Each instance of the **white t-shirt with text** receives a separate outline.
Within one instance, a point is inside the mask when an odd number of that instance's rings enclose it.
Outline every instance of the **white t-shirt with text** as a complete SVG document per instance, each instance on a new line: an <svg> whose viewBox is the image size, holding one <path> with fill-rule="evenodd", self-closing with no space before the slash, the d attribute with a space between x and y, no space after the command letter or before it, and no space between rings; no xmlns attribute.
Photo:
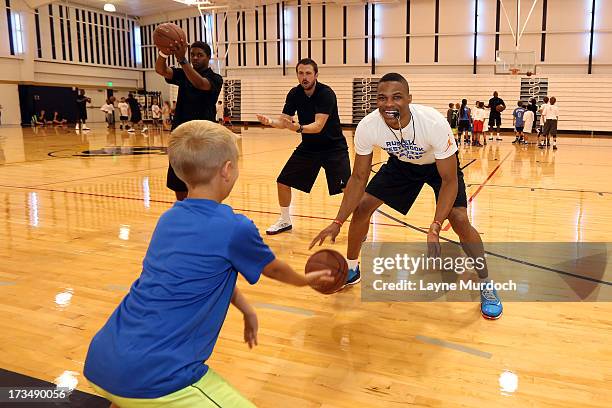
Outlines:
<svg viewBox="0 0 612 408"><path fill-rule="evenodd" d="M356 153L360 155L368 155L372 153L374 146L378 146L401 161L421 165L436 163L435 160L448 158L457 152L457 146L450 126L445 117L434 108L416 104L409 105L412 116L410 123L400 131L390 128L385 122L378 109L365 116L359 123L356 130L354 140Z"/></svg>
<svg viewBox="0 0 612 408"><path fill-rule="evenodd" d="M120 102L118 105L118 107L120 111L120 115L123 116L128 116L129 105L125 102Z"/></svg>

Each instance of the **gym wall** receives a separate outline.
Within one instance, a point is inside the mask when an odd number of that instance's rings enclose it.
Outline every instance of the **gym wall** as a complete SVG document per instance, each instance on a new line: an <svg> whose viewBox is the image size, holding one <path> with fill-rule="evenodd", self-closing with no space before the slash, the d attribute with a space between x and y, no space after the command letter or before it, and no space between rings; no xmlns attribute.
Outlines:
<svg viewBox="0 0 612 408"><path fill-rule="evenodd" d="M88 94L97 94L108 87L108 82L112 82L114 89L135 89L142 87L143 75L137 64L136 58L139 54L134 46L133 28L137 24L135 19L92 10L86 7L63 2L50 4L41 1L5 0L0 6L0 81L4 90L0 95L0 103L3 107L2 124L21 124L20 107L12 108L18 94L17 84L42 85L58 85L85 88ZM20 48L12 32L15 27L15 15L19 16L22 26L21 35L22 43ZM104 119L96 113L100 105L92 103L89 113L95 122ZM30 8L29 3L46 3L36 8Z"/></svg>

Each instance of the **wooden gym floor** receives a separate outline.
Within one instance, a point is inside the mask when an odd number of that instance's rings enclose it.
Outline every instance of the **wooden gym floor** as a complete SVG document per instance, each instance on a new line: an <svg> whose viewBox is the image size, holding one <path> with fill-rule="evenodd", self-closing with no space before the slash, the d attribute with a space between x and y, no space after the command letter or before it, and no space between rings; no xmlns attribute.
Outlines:
<svg viewBox="0 0 612 408"><path fill-rule="evenodd" d="M292 288L265 278L253 287L240 280L238 284L259 312L259 346L250 351L242 341L242 318L236 310L231 309L209 364L260 407L478 407L608 407L612 398L612 303L505 303L504 316L498 321L486 321L480 316L477 303L361 303L359 287L327 297L305 288ZM173 204L173 194L165 188L167 157L156 148L167 145L168 134L150 130L148 137L107 130L99 125L85 135L76 134L73 127L36 129L0 127L0 342L1 368L50 381L73 382L81 391L92 392L82 374L84 357L90 340L138 277L147 245L159 215ZM612 140L583 137L560 137L558 151L513 146L508 133L503 142L493 142L484 148L460 147L470 202L469 215L485 242L583 242L611 241L612 206L610 185ZM254 220L261 232L276 220L278 211L275 178L299 139L293 133L252 127L242 131L240 177L227 203ZM265 239L277 256L301 271L308 255L307 244L335 215L341 198L328 196L322 172L311 194L295 193L292 207L294 231ZM368 240L384 242L424 241L424 234L377 213ZM406 218L383 206L383 211L412 226L427 227L434 213L433 193L426 187ZM333 248L345 252L346 227ZM383 162L387 154L376 152L374 162ZM352 155L352 132L346 131ZM455 239L452 229L442 235Z"/></svg>

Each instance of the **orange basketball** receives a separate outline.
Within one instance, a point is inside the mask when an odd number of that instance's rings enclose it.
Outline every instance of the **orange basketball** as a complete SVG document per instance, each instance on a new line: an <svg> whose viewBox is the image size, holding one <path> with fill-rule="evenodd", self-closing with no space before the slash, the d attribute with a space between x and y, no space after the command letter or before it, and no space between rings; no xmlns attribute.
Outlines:
<svg viewBox="0 0 612 408"><path fill-rule="evenodd" d="M500 104L501 105L497 105L496 107L496 111L498 112L501 112L505 110L505 106Z"/></svg>
<svg viewBox="0 0 612 408"><path fill-rule="evenodd" d="M337 292L346 283L348 272L348 264L343 255L334 250L328 249L323 249L318 251L309 257L305 266L305 274L315 271L330 269L332 273L333 281L321 285L313 288L323 294L331 294Z"/></svg>
<svg viewBox="0 0 612 408"><path fill-rule="evenodd" d="M153 34L153 39L154 43L158 49L162 52L166 54L171 54L170 47L176 41L182 40L186 42L187 41L186 36L184 32L180 27L173 23L163 23L156 27Z"/></svg>

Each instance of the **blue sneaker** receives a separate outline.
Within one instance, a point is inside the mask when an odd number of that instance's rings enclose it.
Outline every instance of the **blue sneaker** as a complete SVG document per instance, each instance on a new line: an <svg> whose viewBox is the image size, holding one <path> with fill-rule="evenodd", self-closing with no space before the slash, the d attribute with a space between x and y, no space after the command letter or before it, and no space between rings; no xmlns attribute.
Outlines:
<svg viewBox="0 0 612 408"><path fill-rule="evenodd" d="M481 303L481 313L484 318L494 320L498 319L502 316L503 309L501 301L495 289L491 283L480 289Z"/></svg>
<svg viewBox="0 0 612 408"><path fill-rule="evenodd" d="M361 278L360 274L359 265L354 269L350 269L348 270L347 279L346 283L338 290L342 290L349 286L355 285L356 284L360 282Z"/></svg>

